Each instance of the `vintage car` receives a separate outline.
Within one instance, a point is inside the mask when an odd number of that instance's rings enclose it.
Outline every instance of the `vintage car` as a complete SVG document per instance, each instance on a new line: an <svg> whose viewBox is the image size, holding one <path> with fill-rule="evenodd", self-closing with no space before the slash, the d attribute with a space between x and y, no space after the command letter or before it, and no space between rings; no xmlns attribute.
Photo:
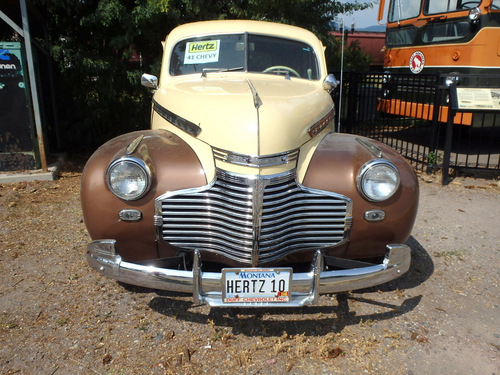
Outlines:
<svg viewBox="0 0 500 375"><path fill-rule="evenodd" d="M173 30L166 38L160 79L146 73L141 81L153 91L151 129L122 135L101 146L90 158L82 175L81 196L84 219L92 240L87 249L88 263L102 274L124 283L164 290L192 293L194 302L218 306L299 306L317 303L320 293L336 293L370 287L396 278L408 270L411 258L409 247L405 244L413 227L418 205L418 183L412 167L396 152L385 145L364 137L335 133L335 109L331 94L338 82L327 72L323 45L313 33L297 27L261 21L209 21L183 25Z"/></svg>

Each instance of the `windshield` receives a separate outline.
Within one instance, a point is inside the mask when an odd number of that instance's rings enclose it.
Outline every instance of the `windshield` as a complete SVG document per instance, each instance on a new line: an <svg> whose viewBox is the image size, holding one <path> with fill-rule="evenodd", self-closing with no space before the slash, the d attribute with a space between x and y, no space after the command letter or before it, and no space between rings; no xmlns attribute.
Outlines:
<svg viewBox="0 0 500 375"><path fill-rule="evenodd" d="M460 11L474 8L480 5L481 1L473 0L457 0L453 1L449 0L426 0L424 6L424 14L435 14L452 12L456 11Z"/></svg>
<svg viewBox="0 0 500 375"><path fill-rule="evenodd" d="M390 4L388 15L388 22L394 22L406 19L417 17L420 13L421 2L413 0L392 0Z"/></svg>
<svg viewBox="0 0 500 375"><path fill-rule="evenodd" d="M174 76L198 73L205 74L212 72L229 71L235 71L239 70L258 73L280 74L312 80L320 79L317 58L312 47L304 43L289 39L249 34L233 34L231 35L215 35L186 39L176 44L172 53L170 64L170 74Z"/></svg>
<svg viewBox="0 0 500 375"><path fill-rule="evenodd" d="M479 6L482 0L423 0L423 15L430 15L446 13L467 10ZM420 13L422 1L410 0L392 0L390 4L388 15L388 22L395 22L412 18L418 17ZM495 2L500 2L500 0L493 0L493 8L495 8Z"/></svg>
<svg viewBox="0 0 500 375"><path fill-rule="evenodd" d="M471 37L471 29L469 21L465 18L468 12L463 17L457 18L447 17L440 19L440 22L434 22L431 20L418 28L413 25L400 26L387 29L386 38L386 43L388 47L406 46L438 43L457 42L465 40ZM434 15L453 12L466 11L479 5L482 1L456 0L423 0L423 15L420 14L420 6L422 3L414 0L392 0L390 4L388 21L393 22L413 18L418 18L424 20L428 20Z"/></svg>

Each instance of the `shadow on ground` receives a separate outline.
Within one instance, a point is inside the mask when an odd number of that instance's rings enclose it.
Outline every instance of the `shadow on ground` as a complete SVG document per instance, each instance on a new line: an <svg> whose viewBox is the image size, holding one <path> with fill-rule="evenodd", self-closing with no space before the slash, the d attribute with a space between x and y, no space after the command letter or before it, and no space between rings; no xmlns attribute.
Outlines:
<svg viewBox="0 0 500 375"><path fill-rule="evenodd" d="M149 308L163 315L199 324L214 324L221 327L227 327L232 329L233 334L272 336L280 336L285 332L290 335L302 334L308 336L319 336L333 332L338 333L348 326L357 325L363 322L387 320L406 314L416 308L422 299L421 295L407 298L400 304L386 302L388 298L383 298L383 294L415 288L425 282L434 271L434 266L431 258L427 252L415 238L411 237L407 243L412 249L412 263L409 271L402 277L382 285L357 291L353 293L342 293L335 295L321 295L319 305L294 308L212 308L205 306L193 306L191 298L183 294L160 291L154 291L158 295L149 302ZM358 315L355 311L350 308L350 302L354 302L371 305L369 310L385 311ZM130 291L140 291L131 286Z"/></svg>

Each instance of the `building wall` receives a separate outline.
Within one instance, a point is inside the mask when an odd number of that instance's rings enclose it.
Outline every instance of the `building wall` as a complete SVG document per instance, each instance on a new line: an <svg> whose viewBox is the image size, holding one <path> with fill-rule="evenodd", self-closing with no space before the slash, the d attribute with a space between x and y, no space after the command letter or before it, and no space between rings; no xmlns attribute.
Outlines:
<svg viewBox="0 0 500 375"><path fill-rule="evenodd" d="M385 32L374 32L354 31L354 33L350 29L347 33L347 40L343 41L347 46L354 41L358 41L361 47L366 53L370 55L372 59L371 64L372 69L380 69L383 67L384 57L384 53L383 51L385 43ZM343 34L339 31L335 31L331 34L341 39L342 35Z"/></svg>

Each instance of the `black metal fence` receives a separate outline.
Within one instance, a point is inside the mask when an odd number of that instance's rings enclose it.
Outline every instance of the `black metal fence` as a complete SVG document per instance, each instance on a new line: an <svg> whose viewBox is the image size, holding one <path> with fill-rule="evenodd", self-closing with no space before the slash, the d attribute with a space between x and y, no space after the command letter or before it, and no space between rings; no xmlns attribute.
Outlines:
<svg viewBox="0 0 500 375"><path fill-rule="evenodd" d="M488 106L477 108L472 111L453 108L454 100L450 100L450 87L490 88L495 85L500 87L500 77L481 75L461 75L458 82L451 76L404 74L386 74L378 72L343 72L342 90L338 90L336 98L340 120L339 125L340 131L366 136L384 142L398 151L409 160L415 169L428 172L439 170L443 170L443 183L447 183L450 170L454 174L458 171L479 172L488 172L496 176L500 175L500 109L494 109L495 105L500 106L500 90L486 90L493 98L493 108Z"/></svg>

